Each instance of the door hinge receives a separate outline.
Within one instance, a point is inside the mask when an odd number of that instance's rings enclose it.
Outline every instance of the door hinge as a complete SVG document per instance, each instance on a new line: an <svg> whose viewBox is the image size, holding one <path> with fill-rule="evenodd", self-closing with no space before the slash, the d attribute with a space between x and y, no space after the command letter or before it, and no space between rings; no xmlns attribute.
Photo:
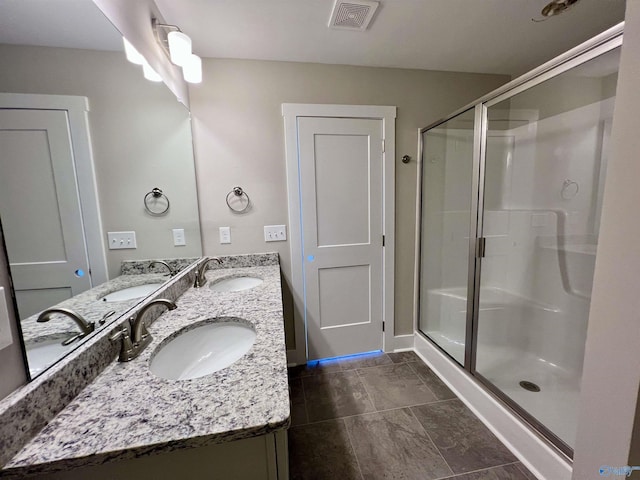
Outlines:
<svg viewBox="0 0 640 480"><path fill-rule="evenodd" d="M385 247L385 235L382 235L382 246Z"/></svg>
<svg viewBox="0 0 640 480"><path fill-rule="evenodd" d="M385 151L386 144L385 146L385 141L383 138L382 143L382 152L385 153L386 149Z"/></svg>
<svg viewBox="0 0 640 480"><path fill-rule="evenodd" d="M481 237L477 239L476 246L476 257L479 258L483 258L485 257L486 245L486 239L485 237Z"/></svg>
<svg viewBox="0 0 640 480"><path fill-rule="evenodd" d="M382 325L382 330L384 333L385 329L385 323L383 320Z"/></svg>

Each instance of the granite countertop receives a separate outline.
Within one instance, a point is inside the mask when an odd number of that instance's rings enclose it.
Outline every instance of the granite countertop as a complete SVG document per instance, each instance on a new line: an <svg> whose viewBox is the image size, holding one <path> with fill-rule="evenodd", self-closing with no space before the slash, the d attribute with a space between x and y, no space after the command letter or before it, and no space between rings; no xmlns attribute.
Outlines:
<svg viewBox="0 0 640 480"><path fill-rule="evenodd" d="M31 473L43 473L193 447L205 446L269 433L289 426L289 401L279 265L210 270L206 273L208 284L200 289L190 288L176 302L178 309L166 312L149 327L154 340L137 359L126 363L115 362L108 367L7 463L1 473L3 477L19 476ZM247 354L231 366L207 376L190 380L165 380L154 375L149 368L150 361L159 345L181 328L194 326L213 317L219 318L238 317L251 324L256 332L256 342ZM213 292L208 286L217 279L243 274L261 278L265 281L254 289L238 292Z"/></svg>
<svg viewBox="0 0 640 480"><path fill-rule="evenodd" d="M136 298L124 301L112 302L106 302L99 300L109 294L122 289L141 285L167 282L169 275L155 274L122 275L91 289L74 296L53 306L57 308L61 307L73 310L89 322L95 322L96 330L100 327L99 321L109 312L115 311L114 318L140 302L143 298ZM50 321L43 323L36 323L38 313L21 321L22 332L27 349L31 345L47 339L52 336L65 335L70 336L80 333L79 329L75 322L66 315L53 314Z"/></svg>

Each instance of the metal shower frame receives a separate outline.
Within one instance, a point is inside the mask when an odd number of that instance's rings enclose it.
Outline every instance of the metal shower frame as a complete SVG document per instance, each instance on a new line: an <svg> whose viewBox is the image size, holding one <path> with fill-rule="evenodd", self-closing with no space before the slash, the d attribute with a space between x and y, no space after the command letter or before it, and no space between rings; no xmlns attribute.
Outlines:
<svg viewBox="0 0 640 480"><path fill-rule="evenodd" d="M539 436L564 455L570 463L573 457L572 448L476 370L476 363L482 251L484 247L483 226L485 166L486 143L488 128L488 108L621 46L623 41L624 21L589 40L457 110L451 114L419 130L418 139L419 159L417 213L418 222L416 236L417 267L416 272L414 331L421 335L443 352L457 365L478 381L482 387L505 404L524 421L530 425ZM420 308L420 299L422 220L422 189L424 153L423 134L462 114L473 110L474 114L472 197L470 209L471 217L469 231L469 258L467 292L467 309L464 365L460 365L452 356L419 329Z"/></svg>

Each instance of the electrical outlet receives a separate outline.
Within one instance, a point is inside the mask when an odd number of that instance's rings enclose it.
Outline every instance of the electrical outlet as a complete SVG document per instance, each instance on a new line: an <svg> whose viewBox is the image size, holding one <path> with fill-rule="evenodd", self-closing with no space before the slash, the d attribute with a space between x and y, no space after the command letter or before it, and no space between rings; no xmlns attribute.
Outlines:
<svg viewBox="0 0 640 480"><path fill-rule="evenodd" d="M137 248L135 231L125 231L123 232L108 232L108 241L109 249L135 249Z"/></svg>
<svg viewBox="0 0 640 480"><path fill-rule="evenodd" d="M219 238L220 244L230 244L231 240L230 227L219 227Z"/></svg>
<svg viewBox="0 0 640 480"><path fill-rule="evenodd" d="M186 244L186 240L185 233L184 229L172 229L174 246L185 246Z"/></svg>
<svg viewBox="0 0 640 480"><path fill-rule="evenodd" d="M286 233L286 225L271 225L269 226L264 226L264 234L265 242L282 241L286 241L287 238Z"/></svg>

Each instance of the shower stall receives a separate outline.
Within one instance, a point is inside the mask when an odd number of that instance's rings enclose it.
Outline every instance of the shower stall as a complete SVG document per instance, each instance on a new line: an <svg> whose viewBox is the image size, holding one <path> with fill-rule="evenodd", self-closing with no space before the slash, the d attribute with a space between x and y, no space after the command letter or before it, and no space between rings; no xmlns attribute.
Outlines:
<svg viewBox="0 0 640 480"><path fill-rule="evenodd" d="M512 82L450 116L421 130L419 277L417 328L421 333L570 459L576 435L578 402L601 211L622 34L622 24Z"/></svg>

